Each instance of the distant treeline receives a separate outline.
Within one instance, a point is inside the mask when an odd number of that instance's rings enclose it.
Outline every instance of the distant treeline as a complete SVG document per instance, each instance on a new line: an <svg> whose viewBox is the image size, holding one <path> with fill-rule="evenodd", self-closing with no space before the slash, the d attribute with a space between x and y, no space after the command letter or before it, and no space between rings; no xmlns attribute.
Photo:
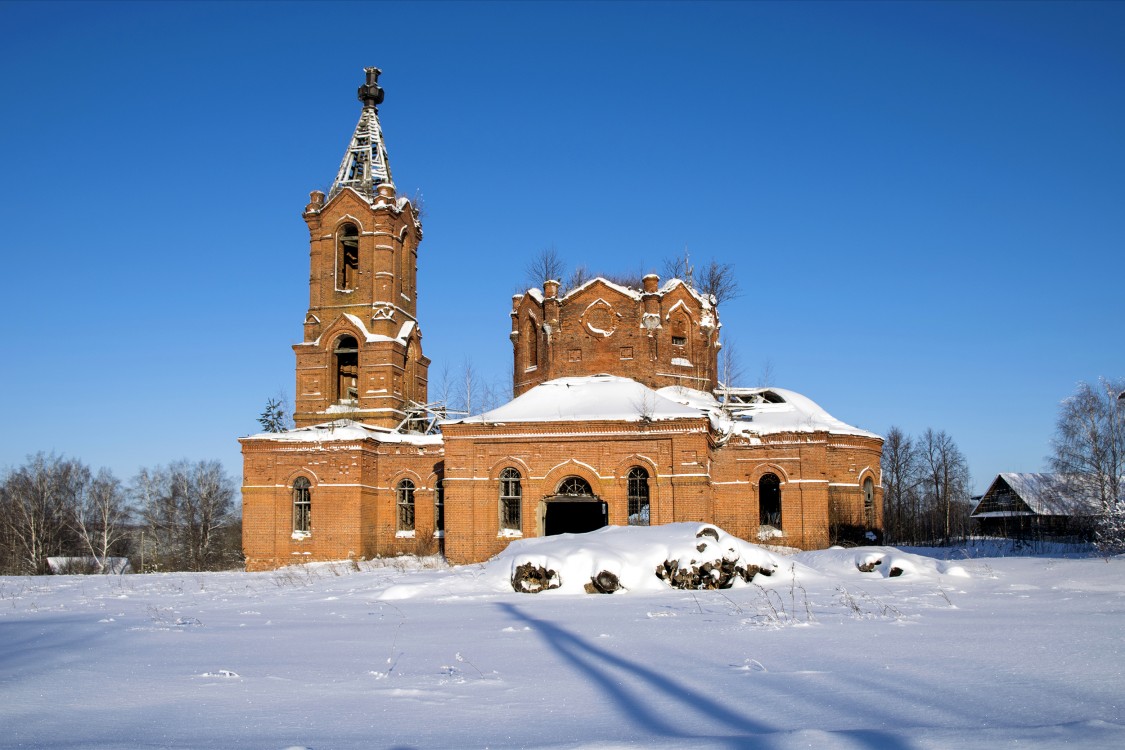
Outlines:
<svg viewBox="0 0 1125 750"><path fill-rule="evenodd" d="M40 453L28 458L24 464L5 473L0 481L0 575L30 575L47 573L49 557L66 557L84 560L84 572L102 572L109 557L128 557L133 571L203 571L241 566L241 521L236 508L237 483L223 471L219 461L179 462L142 470L126 485L105 468L95 472L79 460Z"/></svg>

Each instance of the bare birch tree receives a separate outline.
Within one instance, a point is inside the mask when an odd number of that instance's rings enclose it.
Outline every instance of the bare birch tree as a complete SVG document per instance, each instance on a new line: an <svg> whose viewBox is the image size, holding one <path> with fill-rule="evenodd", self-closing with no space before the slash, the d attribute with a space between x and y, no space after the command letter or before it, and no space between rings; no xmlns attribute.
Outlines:
<svg viewBox="0 0 1125 750"><path fill-rule="evenodd" d="M163 467L141 470L132 484L151 547L146 551L158 566L171 569L208 570L232 563L238 552L223 541L223 529L234 521L235 484L217 461L179 462Z"/></svg>
<svg viewBox="0 0 1125 750"><path fill-rule="evenodd" d="M98 571L103 573L107 571L106 562L111 555L122 552L128 536L127 524L131 514L120 480L103 468L93 478L77 502L73 516L74 529L86 552L96 560Z"/></svg>
<svg viewBox="0 0 1125 750"><path fill-rule="evenodd" d="M9 546L6 567L9 572L20 574L39 574L47 572L47 557L68 555L74 547L74 537L71 524L77 501L90 481L90 470L80 461L40 453L28 458L26 463L8 474L0 487L0 523L3 527L3 535Z"/></svg>
<svg viewBox="0 0 1125 750"><path fill-rule="evenodd" d="M1061 403L1054 437L1051 442L1053 453L1049 460L1052 470L1062 476L1070 492L1107 512L1125 500L1123 478L1125 474L1125 380L1112 381L1102 378L1097 385L1080 382L1076 392Z"/></svg>
<svg viewBox="0 0 1125 750"><path fill-rule="evenodd" d="M948 543L955 533L963 537L967 530L970 495L969 488L970 479L967 463L963 455L953 440L944 430L938 431L928 428L919 439L918 446L924 500L928 503L934 518L930 536L934 539L939 531L943 542Z"/></svg>

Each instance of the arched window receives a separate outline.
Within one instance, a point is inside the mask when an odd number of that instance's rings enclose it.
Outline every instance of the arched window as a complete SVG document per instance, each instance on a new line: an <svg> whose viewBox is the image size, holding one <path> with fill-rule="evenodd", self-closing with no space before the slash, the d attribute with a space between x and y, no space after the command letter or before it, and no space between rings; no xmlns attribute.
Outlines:
<svg viewBox="0 0 1125 750"><path fill-rule="evenodd" d="M760 525L772 527L779 530L782 528L781 495L779 478L774 473L767 473L759 480L759 495Z"/></svg>
<svg viewBox="0 0 1125 750"><path fill-rule="evenodd" d="M335 403L354 402L358 400L358 345L354 336L346 335L340 337L337 341L333 352L335 367Z"/></svg>
<svg viewBox="0 0 1125 750"><path fill-rule="evenodd" d="M593 496L592 489L588 481L580 477L574 476L570 476L561 481L556 491L556 495L575 496Z"/></svg>
<svg viewBox="0 0 1125 750"><path fill-rule="evenodd" d="M519 471L513 468L505 468L500 475L500 488L499 505L500 529L518 531L522 530L521 519L521 499L522 495L521 478Z"/></svg>
<svg viewBox="0 0 1125 750"><path fill-rule="evenodd" d="M650 524L649 475L647 470L641 467L634 467L629 471L627 481L628 519L628 525L646 526Z"/></svg>
<svg viewBox="0 0 1125 750"><path fill-rule="evenodd" d="M444 531L444 498L443 479L440 478L436 480L434 488L434 506L435 532L440 532Z"/></svg>
<svg viewBox="0 0 1125 750"><path fill-rule="evenodd" d="M866 524L869 529L876 525L873 480L869 477L863 482L864 508L864 515Z"/></svg>
<svg viewBox="0 0 1125 750"><path fill-rule="evenodd" d="M397 512L397 531L415 531L415 504L414 499L415 485L410 479L403 479L398 484L396 490Z"/></svg>
<svg viewBox="0 0 1125 750"><path fill-rule="evenodd" d="M341 290L350 290L355 288L358 271L359 257L358 243L359 235L358 228L352 223L342 225L337 236L337 288Z"/></svg>
<svg viewBox="0 0 1125 750"><path fill-rule="evenodd" d="M304 477L299 477L294 480L292 487L293 519L293 532L300 534L307 534L311 532L311 500L310 481Z"/></svg>

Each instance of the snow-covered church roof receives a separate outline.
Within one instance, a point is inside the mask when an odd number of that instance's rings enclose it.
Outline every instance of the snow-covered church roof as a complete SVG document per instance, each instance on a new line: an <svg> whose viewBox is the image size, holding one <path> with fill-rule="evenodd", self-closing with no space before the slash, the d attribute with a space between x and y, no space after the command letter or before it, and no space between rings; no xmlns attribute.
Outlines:
<svg viewBox="0 0 1125 750"><path fill-rule="evenodd" d="M371 438L384 443L407 443L415 445L442 445L442 438L441 434L426 434L370 425L346 419L341 419L320 424L292 429L277 433L271 432L263 432L246 436L245 440L264 440L299 443L345 442Z"/></svg>
<svg viewBox="0 0 1125 750"><path fill-rule="evenodd" d="M607 375L597 376L560 378L542 383L497 409L451 422L469 424L601 420L639 421L645 419L653 421L707 417L716 430L730 434L766 434L784 432L824 432L879 438L875 434L849 425L833 417L813 401L796 392L777 388L731 389L726 406L709 393L672 385L655 391L629 378Z"/></svg>
<svg viewBox="0 0 1125 750"><path fill-rule="evenodd" d="M673 401L629 378L607 375L597 375L584 377L564 377L542 383L500 407L481 414L448 422L455 423L496 423L604 420L630 421L696 418L704 416L699 409Z"/></svg>

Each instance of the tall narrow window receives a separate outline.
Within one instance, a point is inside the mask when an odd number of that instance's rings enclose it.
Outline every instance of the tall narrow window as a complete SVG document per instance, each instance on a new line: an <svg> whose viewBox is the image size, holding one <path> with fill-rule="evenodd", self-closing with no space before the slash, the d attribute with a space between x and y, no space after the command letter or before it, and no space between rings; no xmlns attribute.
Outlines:
<svg viewBox="0 0 1125 750"><path fill-rule="evenodd" d="M337 244L337 288L343 290L350 290L355 288L359 262L359 243L358 228L352 224L345 224L339 229Z"/></svg>
<svg viewBox="0 0 1125 750"><path fill-rule="evenodd" d="M775 474L767 473L759 480L759 495L760 525L771 527L778 530L782 528L781 498L780 481Z"/></svg>
<svg viewBox="0 0 1125 750"><path fill-rule="evenodd" d="M533 319L529 318L525 321L523 337L526 355L526 370L538 368L539 360L537 328Z"/></svg>
<svg viewBox="0 0 1125 750"><path fill-rule="evenodd" d="M865 521L868 528L874 528L876 522L875 515L874 490L873 480L869 477L863 482L864 507Z"/></svg>
<svg viewBox="0 0 1125 750"><path fill-rule="evenodd" d="M311 500L310 481L304 477L299 477L293 482L292 491L293 513L293 531L297 534L307 534L311 532Z"/></svg>
<svg viewBox="0 0 1125 750"><path fill-rule="evenodd" d="M628 521L628 525L650 526L650 507L648 478L648 471L641 467L634 467L629 471L627 481Z"/></svg>
<svg viewBox="0 0 1125 750"><path fill-rule="evenodd" d="M415 504L414 500L415 486L411 480L403 479L398 484L396 490L397 512L397 531L415 531Z"/></svg>
<svg viewBox="0 0 1125 750"><path fill-rule="evenodd" d="M500 493L499 504L500 526L501 530L507 530L518 531L522 530L521 517L521 499L522 495L521 478L519 471L513 468L505 468L500 475Z"/></svg>
<svg viewBox="0 0 1125 750"><path fill-rule="evenodd" d="M436 480L434 491L434 506L435 532L444 532L444 498L443 479L440 478Z"/></svg>
<svg viewBox="0 0 1125 750"><path fill-rule="evenodd" d="M342 336L337 341L333 352L335 363L336 376L335 381L336 388L335 399L337 403L358 401L358 345L356 339L351 336Z"/></svg>

